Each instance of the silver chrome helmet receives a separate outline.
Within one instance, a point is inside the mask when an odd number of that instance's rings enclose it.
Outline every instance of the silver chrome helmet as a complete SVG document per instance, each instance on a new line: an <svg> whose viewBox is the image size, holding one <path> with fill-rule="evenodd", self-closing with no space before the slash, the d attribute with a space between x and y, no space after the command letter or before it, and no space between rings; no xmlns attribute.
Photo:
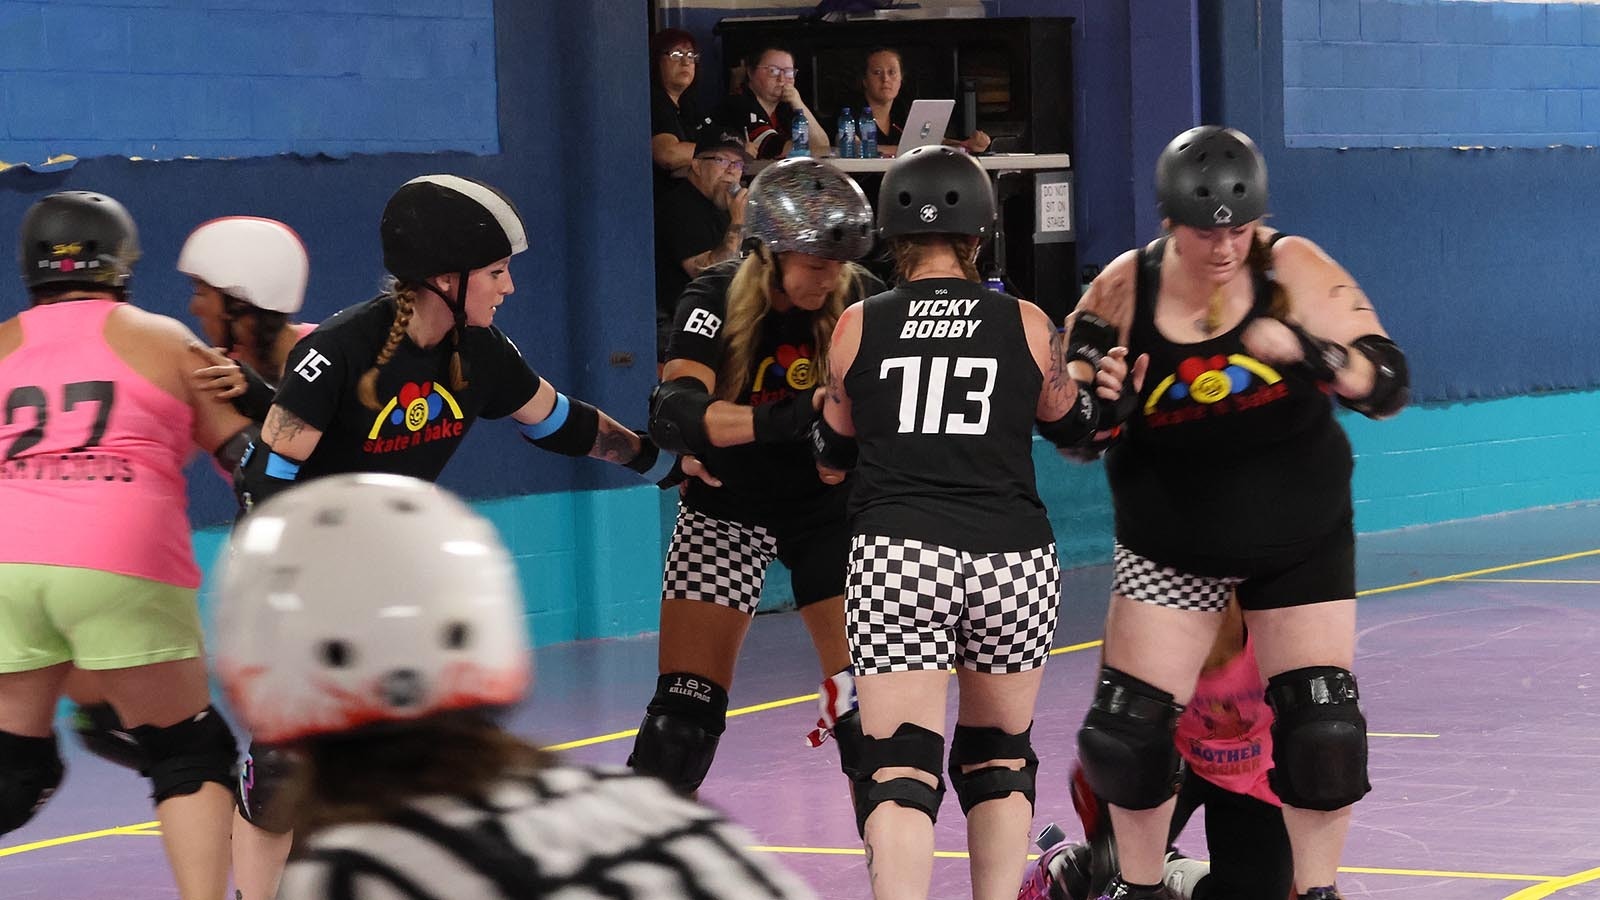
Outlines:
<svg viewBox="0 0 1600 900"><path fill-rule="evenodd" d="M742 243L746 248L757 241L773 253L798 252L840 261L854 261L868 254L873 244L873 214L865 194L855 182L835 168L806 156L781 160L762 170L749 187Z"/></svg>

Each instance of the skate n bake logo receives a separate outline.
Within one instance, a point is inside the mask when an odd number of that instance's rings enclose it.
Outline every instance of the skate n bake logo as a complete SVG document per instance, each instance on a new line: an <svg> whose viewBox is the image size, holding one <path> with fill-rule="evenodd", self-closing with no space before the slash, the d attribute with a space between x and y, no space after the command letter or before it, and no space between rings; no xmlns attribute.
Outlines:
<svg viewBox="0 0 1600 900"><path fill-rule="evenodd" d="M1145 419L1150 426L1158 427L1256 408L1287 397L1289 391L1280 374L1268 365L1242 354L1186 357L1179 365L1176 372L1162 380L1150 394L1144 405Z"/></svg>
<svg viewBox="0 0 1600 900"><path fill-rule="evenodd" d="M409 449L435 440L460 438L465 430L464 416L458 402L444 387L432 382L415 383L407 382L382 408L376 417L363 448L365 452L382 454Z"/></svg>
<svg viewBox="0 0 1600 900"><path fill-rule="evenodd" d="M760 405L776 401L793 393L807 390L818 385L818 373L813 368L814 349L808 344L795 345L783 344L778 347L773 355L762 360L752 385L751 406Z"/></svg>

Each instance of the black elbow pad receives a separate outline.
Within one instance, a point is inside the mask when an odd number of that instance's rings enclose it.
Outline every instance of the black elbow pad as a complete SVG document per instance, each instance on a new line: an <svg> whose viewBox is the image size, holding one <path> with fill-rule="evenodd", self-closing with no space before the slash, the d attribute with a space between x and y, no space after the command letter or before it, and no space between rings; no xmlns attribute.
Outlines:
<svg viewBox="0 0 1600 900"><path fill-rule="evenodd" d="M1397 413L1408 404L1410 398L1409 369L1403 352L1389 337L1370 333L1351 342L1350 347L1368 358L1373 364L1375 373L1372 389L1365 398L1341 398L1340 403L1371 418L1386 418Z"/></svg>
<svg viewBox="0 0 1600 900"><path fill-rule="evenodd" d="M681 377L657 385L650 396L648 433L658 446L675 453L702 456L711 448L705 424L706 411L713 401L704 384L698 379L691 377Z"/></svg>

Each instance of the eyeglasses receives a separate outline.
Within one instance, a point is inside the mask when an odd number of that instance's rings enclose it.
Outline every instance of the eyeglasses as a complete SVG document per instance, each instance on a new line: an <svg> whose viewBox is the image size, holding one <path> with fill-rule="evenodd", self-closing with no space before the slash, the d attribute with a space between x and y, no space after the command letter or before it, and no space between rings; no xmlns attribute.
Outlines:
<svg viewBox="0 0 1600 900"><path fill-rule="evenodd" d="M760 70L764 71L770 76L774 78L783 78L789 80L795 79L798 70L792 67L786 68L773 65L766 65L756 67Z"/></svg>
<svg viewBox="0 0 1600 900"><path fill-rule="evenodd" d="M695 62L702 56L698 51L688 50L676 49L663 54L667 57L676 62L681 62L686 60L690 62Z"/></svg>
<svg viewBox="0 0 1600 900"><path fill-rule="evenodd" d="M722 167L737 169L742 170L745 166L745 162L741 159L731 159L713 156L711 157L701 157L709 162L715 163Z"/></svg>

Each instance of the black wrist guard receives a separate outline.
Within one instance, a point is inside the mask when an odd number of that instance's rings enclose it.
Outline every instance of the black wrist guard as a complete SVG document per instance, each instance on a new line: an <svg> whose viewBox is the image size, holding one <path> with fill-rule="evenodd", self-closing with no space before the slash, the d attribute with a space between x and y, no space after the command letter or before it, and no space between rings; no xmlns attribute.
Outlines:
<svg viewBox="0 0 1600 900"><path fill-rule="evenodd" d="M640 451L633 459L623 465L627 468L639 474L647 481L651 482L664 489L675 486L683 481L685 477L679 456L669 451L662 451L646 433L636 432L641 444Z"/></svg>
<svg viewBox="0 0 1600 900"><path fill-rule="evenodd" d="M1342 344L1314 336L1298 325L1284 321L1286 326L1295 336L1301 344L1303 359L1300 364L1318 381L1330 382L1335 380L1338 371L1346 367L1349 356L1347 348Z"/></svg>
<svg viewBox="0 0 1600 900"><path fill-rule="evenodd" d="M1093 386L1082 382L1077 382L1077 397L1072 408L1061 418L1053 421L1036 423L1039 433L1058 448L1077 448L1087 443L1100 428L1099 424L1103 415L1099 399L1095 394Z"/></svg>
<svg viewBox="0 0 1600 900"><path fill-rule="evenodd" d="M1067 361L1082 360L1097 369L1100 362L1116 344L1119 333L1114 325L1094 314L1085 312L1076 317L1067 339Z"/></svg>
<svg viewBox="0 0 1600 900"><path fill-rule="evenodd" d="M852 469L857 464L859 453L859 446L855 437L838 434L828 422L824 416L818 416L813 421L809 432L812 454L816 462L828 468L844 471Z"/></svg>
<svg viewBox="0 0 1600 900"><path fill-rule="evenodd" d="M755 443L785 443L807 439L811 429L812 422L818 415L813 406L813 400L816 389L812 388L784 398L774 403L753 407L752 416Z"/></svg>

